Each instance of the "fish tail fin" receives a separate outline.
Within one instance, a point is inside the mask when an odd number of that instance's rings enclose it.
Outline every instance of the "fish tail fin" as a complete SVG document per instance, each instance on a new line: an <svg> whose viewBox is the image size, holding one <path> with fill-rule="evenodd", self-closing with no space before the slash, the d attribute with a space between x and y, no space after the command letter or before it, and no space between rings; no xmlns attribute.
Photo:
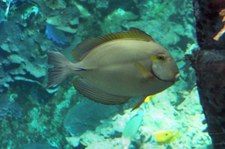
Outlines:
<svg viewBox="0 0 225 149"><path fill-rule="evenodd" d="M129 138L126 138L122 137L122 141L123 149L129 149L129 148L131 141Z"/></svg>
<svg viewBox="0 0 225 149"><path fill-rule="evenodd" d="M63 54L59 52L50 51L47 53L48 57L48 62L49 66L48 71L48 88L61 83L62 82L70 75L73 73L73 63L68 60Z"/></svg>

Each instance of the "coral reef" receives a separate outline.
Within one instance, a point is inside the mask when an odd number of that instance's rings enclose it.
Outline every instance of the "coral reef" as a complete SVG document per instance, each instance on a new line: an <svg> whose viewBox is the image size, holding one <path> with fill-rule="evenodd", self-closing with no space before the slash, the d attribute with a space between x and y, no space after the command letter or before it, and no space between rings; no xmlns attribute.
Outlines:
<svg viewBox="0 0 225 149"><path fill-rule="evenodd" d="M85 101L85 99L70 109L67 114L64 120L64 126L67 131L73 136L78 136L82 135L85 131L90 130L94 130L100 123L100 121L118 113L118 108L114 106L105 105L91 101L87 99Z"/></svg>
<svg viewBox="0 0 225 149"><path fill-rule="evenodd" d="M46 143L47 144L38 143L35 143L31 144L27 144L21 145L19 149L59 149L57 147L53 147Z"/></svg>
<svg viewBox="0 0 225 149"><path fill-rule="evenodd" d="M10 140L2 139L0 143L0 148L9 148L13 149L22 148L61 148L65 149L78 148L105 148L114 149L127 147L131 148L171 148L175 149L180 148L188 149L195 148L204 148L211 143L210 137L204 131L208 125L202 123L205 119L199 100L198 94L196 88L194 71L191 68L189 63L185 59L185 54L187 54L197 47L195 36L193 11L191 1L187 0L181 1L171 0L160 1L134 0L127 1L113 0L114 1L88 0L69 1L61 0L35 0L31 1L21 0L14 1L10 4L3 0L0 4L0 90L1 97L0 106L0 138L12 138ZM111 32L126 30L131 27L136 27L142 29L153 37L155 41L166 47L176 60L180 70L180 80L174 86L163 92L158 94L149 101L142 105L143 113L137 110L132 112L130 111L138 99L133 99L124 105L118 106L112 106L104 105L91 101L77 93L72 85L71 78L60 86L52 89L46 89L47 69L47 50L53 50L60 51L68 57L72 59L71 52L81 40L98 36ZM152 134L160 130L165 130L178 132L182 136L169 144L160 145L152 141ZM131 122L133 117L139 113L139 123L136 125L128 124L136 129L131 135L125 131L126 123ZM128 144L123 140L124 134L129 140ZM8 97L4 97L1 95L8 95Z"/></svg>
<svg viewBox="0 0 225 149"><path fill-rule="evenodd" d="M14 98L16 98L14 97L18 95L11 94L13 95L3 94L2 96L1 94L0 107L0 120L9 119L13 119L17 120L22 118L23 116L22 108L16 103Z"/></svg>

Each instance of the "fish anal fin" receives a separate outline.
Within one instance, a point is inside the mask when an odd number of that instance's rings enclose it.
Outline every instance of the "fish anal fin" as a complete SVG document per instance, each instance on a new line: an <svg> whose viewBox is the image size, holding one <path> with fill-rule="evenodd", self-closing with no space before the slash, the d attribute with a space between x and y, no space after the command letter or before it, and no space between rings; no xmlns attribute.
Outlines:
<svg viewBox="0 0 225 149"><path fill-rule="evenodd" d="M114 95L107 93L95 87L86 81L86 80L78 78L73 81L73 84L74 86L78 91L80 93L86 97L97 102L104 104L113 105L117 105L122 104L128 101L130 97L126 97L122 96Z"/></svg>
<svg viewBox="0 0 225 149"><path fill-rule="evenodd" d="M139 108L142 104L143 103L145 102L146 103L150 101L152 97L153 96L146 96L145 98L141 98L135 105L131 111L133 111Z"/></svg>
<svg viewBox="0 0 225 149"><path fill-rule="evenodd" d="M141 30L136 28L131 28L127 31L126 31L114 33L109 34L95 38L89 39L84 41L77 45L77 47L73 50L73 54L74 58L80 60L90 51L96 47L104 43L115 40L122 39L136 40L149 41L154 41L152 37Z"/></svg>
<svg viewBox="0 0 225 149"><path fill-rule="evenodd" d="M134 106L131 111L133 111L139 108L141 105L145 100L145 98L144 98L140 100L134 105Z"/></svg>

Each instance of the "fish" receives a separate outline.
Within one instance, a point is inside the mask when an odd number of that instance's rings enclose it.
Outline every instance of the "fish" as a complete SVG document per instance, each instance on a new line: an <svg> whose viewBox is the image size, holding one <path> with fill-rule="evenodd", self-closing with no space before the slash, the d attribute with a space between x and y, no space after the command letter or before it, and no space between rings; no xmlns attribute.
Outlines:
<svg viewBox="0 0 225 149"><path fill-rule="evenodd" d="M121 32L114 33L84 41L77 45L77 46L72 52L73 57L78 62L74 63L68 60L62 53L55 51L48 51L48 62L49 66L48 71L48 87L50 88L61 83L67 78L72 75L74 76L73 85L78 92L90 99L103 104L113 105L117 105L125 103L132 97L139 97L145 99L146 96L158 93L166 89L175 83L179 77L179 71L175 61L166 49L154 41L152 37L141 30L136 28L130 28L129 30Z"/></svg>
<svg viewBox="0 0 225 149"><path fill-rule="evenodd" d="M133 111L139 108L143 103L147 103L151 101L150 100L154 98L156 95L151 95L153 96L148 96L142 99L143 100L139 100L139 102L133 107L131 111ZM148 107L148 104L145 104L146 108Z"/></svg>
<svg viewBox="0 0 225 149"><path fill-rule="evenodd" d="M143 119L144 113L143 109L141 109L127 122L123 132L123 137L126 138L132 139L138 131L138 130L142 123Z"/></svg>
<svg viewBox="0 0 225 149"><path fill-rule="evenodd" d="M122 144L124 145L124 149L128 149L131 141L135 136L137 133L139 129L142 124L143 119L144 115L144 109L142 108L140 108L133 117L132 116L126 124L124 130L122 134Z"/></svg>
<svg viewBox="0 0 225 149"><path fill-rule="evenodd" d="M130 118L128 122L127 121L124 129L124 130L122 134L122 143L124 146L124 148L122 149L128 149L130 145L132 139L134 138L138 131L141 125L142 125L143 119L144 116L146 111L145 110L149 108L147 103L151 101L153 97L156 97L154 96L148 96L144 99L144 103L146 103L141 107L140 107L134 116ZM133 108L132 111L134 110ZM140 106L139 104L138 106ZM137 109L136 107L135 109Z"/></svg>
<svg viewBox="0 0 225 149"><path fill-rule="evenodd" d="M168 144L174 141L178 138L180 138L180 136L179 132L169 131L165 130L161 130L161 131L156 132L152 134L152 135L154 142L158 143L156 144L163 145Z"/></svg>

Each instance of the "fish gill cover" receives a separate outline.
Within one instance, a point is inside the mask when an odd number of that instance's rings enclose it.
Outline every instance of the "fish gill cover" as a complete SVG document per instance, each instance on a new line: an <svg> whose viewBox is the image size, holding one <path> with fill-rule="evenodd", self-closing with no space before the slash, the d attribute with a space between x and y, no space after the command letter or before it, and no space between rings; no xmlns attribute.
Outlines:
<svg viewBox="0 0 225 149"><path fill-rule="evenodd" d="M76 148L110 148L114 149L126 147L133 148L171 148L175 149L182 148L205 148L212 143L207 133L203 132L208 126L202 122L205 118L202 112L202 108L199 102L198 95L195 85L195 75L188 62L184 60L185 54L189 54L192 50L197 48L195 34L192 2L189 0L178 1L174 0L166 0L162 1L154 0L149 1L145 0L115 1L86 0L68 1L62 0L58 1L40 0L26 1L22 1L16 4L10 1L2 0L0 6L0 94L16 95L15 101L17 110L15 112L22 110L22 117L12 114L10 119L8 118L1 119L0 128L0 148L7 148L16 149L23 145L30 148L34 148L42 145L51 148L61 148L65 149ZM66 56L71 58L71 52L81 40L99 36L104 34L127 30L132 27L137 27L152 36L155 40L169 50L173 57L176 61L180 70L180 79L175 85L163 92L158 94L149 101L141 105L144 109L143 120L137 129L136 134L132 136L129 145L123 143L122 136L127 122L135 115L137 111L129 112L137 100L134 99L117 109L110 106L104 106L92 104L74 89L70 80L68 80L59 87L52 89L46 89L47 80L46 76L47 72L47 51L53 50L62 52ZM161 130L179 132L181 137L168 144L160 145L152 141L152 134ZM1 97L0 107L5 109L7 106Z"/></svg>

